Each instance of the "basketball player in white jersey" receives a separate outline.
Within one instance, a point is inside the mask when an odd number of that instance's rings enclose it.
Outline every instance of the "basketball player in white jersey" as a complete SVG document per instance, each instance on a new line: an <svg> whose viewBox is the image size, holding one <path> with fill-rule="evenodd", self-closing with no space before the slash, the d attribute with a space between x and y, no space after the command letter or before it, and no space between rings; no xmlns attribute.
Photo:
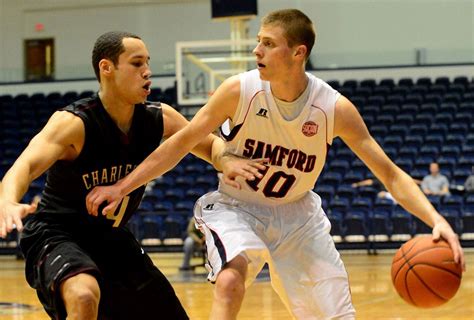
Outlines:
<svg viewBox="0 0 474 320"><path fill-rule="evenodd" d="M249 161L246 166L229 159L225 167L219 190L205 195L196 203L195 216L198 226L205 234L210 269L209 280L216 283L211 319L236 319L246 290L266 262L269 266L272 285L293 317L299 319L354 319L355 313L351 300L347 273L330 235L330 224L321 206L321 199L312 189L324 165L328 148L335 137L340 137L365 163L402 206L432 227L434 239L445 238L453 249L456 261L464 265L463 252L457 237L449 225L433 207L410 177L394 164L370 135L360 115L354 105L323 81L305 72L305 65L316 37L311 20L300 11L291 9L272 12L263 18L254 52L257 63L257 69L227 79L187 126L164 143L130 174L114 186L97 188L88 195L87 204L90 214L96 214L100 204L107 200L109 204L101 213L106 214L117 206L121 198L139 186L169 170L200 141L229 119L230 131L225 135L228 153L250 159L267 158L267 166ZM246 181L235 179L237 175L247 177Z"/></svg>

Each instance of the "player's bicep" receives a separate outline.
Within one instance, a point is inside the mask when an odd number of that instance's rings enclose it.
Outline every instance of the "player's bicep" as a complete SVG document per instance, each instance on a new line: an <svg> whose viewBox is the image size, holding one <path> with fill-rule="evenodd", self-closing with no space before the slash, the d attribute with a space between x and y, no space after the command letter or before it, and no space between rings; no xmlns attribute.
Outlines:
<svg viewBox="0 0 474 320"><path fill-rule="evenodd" d="M43 129L32 139L17 161L20 164L27 166L31 176L35 178L40 175L50 167L55 162L59 160L73 160L79 153L84 141L85 132L82 120L68 112L55 112Z"/></svg>

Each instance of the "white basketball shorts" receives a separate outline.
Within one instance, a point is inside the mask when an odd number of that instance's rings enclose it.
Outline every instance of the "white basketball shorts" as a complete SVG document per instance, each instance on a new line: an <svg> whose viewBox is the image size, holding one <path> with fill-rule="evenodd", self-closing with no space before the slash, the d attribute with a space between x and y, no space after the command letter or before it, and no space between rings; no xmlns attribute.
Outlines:
<svg viewBox="0 0 474 320"><path fill-rule="evenodd" d="M330 223L321 207L321 198L311 191L301 199L291 203L277 206L264 206L237 200L218 191L214 191L203 196L197 201L194 212L197 226L205 234L209 265L208 281L215 282L219 273L225 264L242 253L249 260L246 288L251 284L266 263L269 267L272 286L293 316L298 319L354 319L355 311L352 305L347 273L330 234Z"/></svg>

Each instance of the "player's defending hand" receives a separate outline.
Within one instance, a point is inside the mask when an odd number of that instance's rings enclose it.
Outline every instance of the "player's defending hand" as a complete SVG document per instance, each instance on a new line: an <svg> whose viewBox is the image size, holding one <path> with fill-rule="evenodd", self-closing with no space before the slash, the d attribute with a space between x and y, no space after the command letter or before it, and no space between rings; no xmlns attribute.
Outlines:
<svg viewBox="0 0 474 320"><path fill-rule="evenodd" d="M124 196L121 191L116 182L116 184L108 186L99 186L94 188L86 197L86 206L87 210L90 215L97 216L100 206L105 203L106 205L102 210L101 214L105 216L109 213L113 213L122 200Z"/></svg>
<svg viewBox="0 0 474 320"><path fill-rule="evenodd" d="M432 234L435 241L439 240L441 237L446 240L449 244L453 252L455 262L460 264L464 272L466 270L464 254L457 235L455 234L453 230L447 222L442 220L436 223L433 228Z"/></svg>
<svg viewBox="0 0 474 320"><path fill-rule="evenodd" d="M37 203L27 204L23 204L6 200L0 199L0 238L4 238L15 228L20 232L23 228L22 219L28 215L35 212L37 207Z"/></svg>
<svg viewBox="0 0 474 320"><path fill-rule="evenodd" d="M222 158L222 164L223 182L237 189L241 189L240 183L236 180L238 176L247 180L252 181L257 178L259 179L263 178L263 174L258 171L262 171L266 169L266 165L269 161L269 159L246 159L234 156L229 155Z"/></svg>

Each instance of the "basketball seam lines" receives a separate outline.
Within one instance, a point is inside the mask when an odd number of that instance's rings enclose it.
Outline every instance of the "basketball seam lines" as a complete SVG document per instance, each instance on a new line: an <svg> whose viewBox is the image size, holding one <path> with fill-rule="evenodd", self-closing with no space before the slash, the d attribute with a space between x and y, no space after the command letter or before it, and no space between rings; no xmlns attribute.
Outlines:
<svg viewBox="0 0 474 320"><path fill-rule="evenodd" d="M430 287L429 287L411 266L410 266L409 270L406 273L406 278L411 270L418 279L431 293L445 302L450 300L442 297ZM415 304L413 305L417 305L412 298L407 286L407 291L410 297L410 300ZM405 282L407 285L407 282L405 278Z"/></svg>

